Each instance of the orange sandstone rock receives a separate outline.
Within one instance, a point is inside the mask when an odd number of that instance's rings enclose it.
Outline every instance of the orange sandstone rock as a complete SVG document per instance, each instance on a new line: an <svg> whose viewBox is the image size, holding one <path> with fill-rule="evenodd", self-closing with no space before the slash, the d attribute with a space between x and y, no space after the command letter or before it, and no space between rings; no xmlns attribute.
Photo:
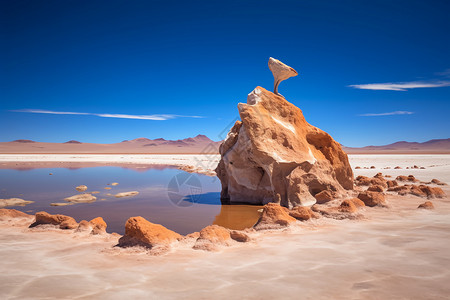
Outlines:
<svg viewBox="0 0 450 300"><path fill-rule="evenodd" d="M434 206L432 202L431 201L427 201L423 203L418 206L418 209L434 209Z"/></svg>
<svg viewBox="0 0 450 300"><path fill-rule="evenodd" d="M58 214L52 215L47 213L47 212L42 211L35 214L35 222L28 227L35 227L35 226L48 224L55 225L59 225L61 229L74 229L78 227L78 223L71 217L63 215Z"/></svg>
<svg viewBox="0 0 450 300"><path fill-rule="evenodd" d="M301 110L282 97L268 91L261 87L257 87L253 92L248 95L247 104L239 103L238 108L242 122L236 122L220 148L221 159L216 170L217 175L221 181L222 187L221 197L224 202L243 202L255 204L263 204L280 200L280 205L291 208L297 206L305 206L314 204L316 200L314 196L325 190L335 193L336 197L344 196L347 190L353 190L353 173L347 157L340 144L335 141L329 134L307 123Z"/></svg>
<svg viewBox="0 0 450 300"><path fill-rule="evenodd" d="M106 233L107 224L106 223L102 217L98 217L88 222L92 225L93 228L91 232L91 234L97 235Z"/></svg>
<svg viewBox="0 0 450 300"><path fill-rule="evenodd" d="M367 191L359 193L358 198L364 202L366 206L372 207L377 206L381 206L385 203L385 199L384 195L378 192Z"/></svg>
<svg viewBox="0 0 450 300"><path fill-rule="evenodd" d="M119 243L118 246L122 247L141 246L149 248L160 245L164 245L166 246L182 238L181 235L159 224L154 224L139 216L137 217L132 217L127 220L125 227L125 235L119 239Z"/></svg>
<svg viewBox="0 0 450 300"><path fill-rule="evenodd" d="M257 222L253 227L258 230L262 229L277 228L287 226L297 220L289 215L289 210L275 203L269 203L264 206L262 214Z"/></svg>
<svg viewBox="0 0 450 300"><path fill-rule="evenodd" d="M353 213L357 211L358 209L354 203L350 200L344 200L340 205L339 210L342 212Z"/></svg>
<svg viewBox="0 0 450 300"><path fill-rule="evenodd" d="M200 235L192 249L201 250L213 251L218 249L218 246L228 246L231 239L231 235L229 230L223 227L216 225L211 225L204 228L200 231Z"/></svg>
<svg viewBox="0 0 450 300"><path fill-rule="evenodd" d="M295 218L298 220L304 221L308 220L312 218L318 218L318 216L308 207L302 207L298 206L298 207L293 208L289 213L290 216Z"/></svg>
<svg viewBox="0 0 450 300"><path fill-rule="evenodd" d="M9 219L20 218L31 218L32 216L17 210L13 209L0 209L0 221L11 220Z"/></svg>

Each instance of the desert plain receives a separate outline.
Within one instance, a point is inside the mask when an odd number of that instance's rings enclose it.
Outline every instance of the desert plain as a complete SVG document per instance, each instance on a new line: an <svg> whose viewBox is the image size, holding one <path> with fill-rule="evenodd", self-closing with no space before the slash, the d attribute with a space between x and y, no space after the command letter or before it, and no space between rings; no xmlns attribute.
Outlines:
<svg viewBox="0 0 450 300"><path fill-rule="evenodd" d="M447 197L430 199L436 209L430 210L416 208L427 199L409 194L404 196L386 191L386 205L382 207L366 207L359 210L355 218L338 219L325 217L295 223L287 228L247 232L251 240L245 243L235 242L228 246L221 246L215 251L192 250L195 239L186 239L172 245L168 251L155 253L139 247L125 248L115 247L120 236L116 234L91 235L47 226L28 228L34 219L4 219L0 226L0 268L5 271L0 274L0 298L5 299L30 299L35 298L58 299L121 299L128 297L135 299L228 299L232 298L249 299L273 298L304 299L447 299L450 289L447 283L450 279L450 203ZM450 184L450 155L348 155L355 176L373 176L380 172L393 178L399 175L412 175L423 183L436 179ZM123 163L152 164L169 164L196 171L201 166L195 162L208 162L214 167L220 157L216 155L202 156L152 155L130 156L122 155ZM108 157L78 155L54 158L62 163L108 163ZM11 156L1 155L1 164L31 164L33 160L49 162L51 157L36 159L20 155ZM439 185L447 196L450 191L447 185ZM117 161L113 156L109 161Z"/></svg>

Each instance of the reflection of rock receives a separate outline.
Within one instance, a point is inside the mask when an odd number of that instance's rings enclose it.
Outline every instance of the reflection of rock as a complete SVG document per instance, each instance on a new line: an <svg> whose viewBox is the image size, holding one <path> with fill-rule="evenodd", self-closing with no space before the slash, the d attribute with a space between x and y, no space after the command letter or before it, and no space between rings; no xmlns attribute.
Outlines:
<svg viewBox="0 0 450 300"><path fill-rule="evenodd" d="M256 206L246 205L221 205L221 209L219 214L215 218L213 222L214 225L218 225L227 228L237 230L241 230L247 228L251 228L258 220L261 214L258 210L260 207Z"/></svg>
<svg viewBox="0 0 450 300"><path fill-rule="evenodd" d="M95 202L97 198L91 194L87 193L83 193L85 194L80 194L65 198L63 199L66 201L73 203L88 203Z"/></svg>
<svg viewBox="0 0 450 300"><path fill-rule="evenodd" d="M30 227L34 227L40 225L44 225L48 224L53 225L57 225L62 229L74 229L78 227L78 223L71 217L63 215L58 214L54 215L49 214L46 212L42 211L35 214L35 221L34 223L30 225Z"/></svg>
<svg viewBox="0 0 450 300"><path fill-rule="evenodd" d="M269 59L268 65L274 77L274 93L278 95L279 95L278 91L278 87L281 82L282 81L287 79L298 75L297 71L278 60L271 57Z"/></svg>
<svg viewBox="0 0 450 300"><path fill-rule="evenodd" d="M127 197L135 196L139 194L139 192L137 191L129 191L131 192L127 192L117 193L115 196L116 198Z"/></svg>
<svg viewBox="0 0 450 300"><path fill-rule="evenodd" d="M80 185L75 188L75 189L80 192L83 192L87 190L87 186L85 185Z"/></svg>
<svg viewBox="0 0 450 300"><path fill-rule="evenodd" d="M231 237L229 230L223 227L216 225L211 225L204 228L200 231L200 235L195 244L193 248L197 250L204 250L213 251L218 249L218 246L226 246L230 245Z"/></svg>
<svg viewBox="0 0 450 300"><path fill-rule="evenodd" d="M296 221L296 219L290 216L287 208L283 207L278 204L274 203L267 203L264 207L262 214L254 228L258 230L265 229L279 228L282 227L287 226L292 223Z"/></svg>
<svg viewBox="0 0 450 300"><path fill-rule="evenodd" d="M0 199L0 209L1 207L16 206L24 206L28 204L34 203L34 201L28 201L23 199L17 198L11 198L7 199Z"/></svg>
<svg viewBox="0 0 450 300"><path fill-rule="evenodd" d="M125 235L119 239L119 246L123 247L140 246L151 248L157 246L166 246L175 241L182 238L182 236L175 232L168 229L160 224L156 224L152 223L141 217L132 217L127 220L125 227Z"/></svg>
<svg viewBox="0 0 450 300"><path fill-rule="evenodd" d="M419 209L434 209L434 206L432 202L431 201L427 201L423 203L418 206Z"/></svg>
<svg viewBox="0 0 450 300"><path fill-rule="evenodd" d="M263 204L280 201L281 206L290 207L310 205L316 202L314 196L322 191L327 190L338 198L344 196L347 190L353 190L353 174L347 156L343 151L339 143L335 141L325 132L307 123L301 110L281 97L274 94L258 86L248 97L247 104L239 103L238 108L242 121L235 124L220 147L221 159L217 168L216 172L222 183L221 197L223 201Z"/></svg>

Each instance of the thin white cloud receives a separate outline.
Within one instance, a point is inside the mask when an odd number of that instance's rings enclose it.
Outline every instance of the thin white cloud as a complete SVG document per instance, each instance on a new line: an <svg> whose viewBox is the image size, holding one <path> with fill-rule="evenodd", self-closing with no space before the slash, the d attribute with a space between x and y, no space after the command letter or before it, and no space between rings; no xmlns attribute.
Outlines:
<svg viewBox="0 0 450 300"><path fill-rule="evenodd" d="M371 113L361 114L358 116L366 116L370 117L372 116L376 117L377 116L384 116L401 115L409 115L414 114L414 112L406 111L393 111L395 112L377 113Z"/></svg>
<svg viewBox="0 0 450 300"><path fill-rule="evenodd" d="M450 86L450 81L436 81L432 82L418 81L411 82L387 83L376 83L366 84L350 85L348 86L356 89L377 90L385 90L402 91L406 91L410 89L419 88L430 88L443 87Z"/></svg>
<svg viewBox="0 0 450 300"><path fill-rule="evenodd" d="M178 118L184 117L185 118L204 118L200 116L189 116L169 114L140 115L118 114L96 113L71 112L66 112L46 110L36 109L19 109L17 110L10 110L13 112L34 113L45 114L68 115L86 115L102 117L107 118L133 119L146 120L153 120L160 121Z"/></svg>

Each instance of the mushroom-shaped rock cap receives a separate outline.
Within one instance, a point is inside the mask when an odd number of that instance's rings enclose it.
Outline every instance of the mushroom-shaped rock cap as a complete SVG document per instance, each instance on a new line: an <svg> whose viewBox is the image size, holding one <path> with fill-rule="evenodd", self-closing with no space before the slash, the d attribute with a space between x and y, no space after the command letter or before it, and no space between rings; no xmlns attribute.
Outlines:
<svg viewBox="0 0 450 300"><path fill-rule="evenodd" d="M274 77L274 93L279 95L278 90L278 86L280 82L287 79L298 75L297 71L278 60L271 57L269 59L268 65Z"/></svg>

